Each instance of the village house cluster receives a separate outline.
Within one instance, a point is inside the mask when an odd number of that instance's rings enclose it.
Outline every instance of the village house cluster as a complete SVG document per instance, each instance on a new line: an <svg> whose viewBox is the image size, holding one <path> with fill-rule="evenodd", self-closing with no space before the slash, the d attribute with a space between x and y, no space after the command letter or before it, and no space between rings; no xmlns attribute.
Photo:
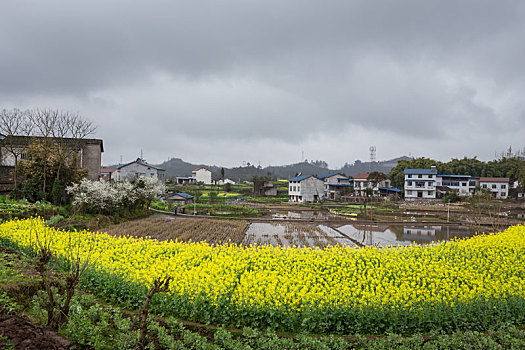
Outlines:
<svg viewBox="0 0 525 350"><path fill-rule="evenodd" d="M374 181L370 178L370 174L358 174L352 179L340 173L330 173L318 176L310 175L302 175L289 179L289 191L290 201L300 203L321 201L326 199L331 200L339 200L352 197L361 197L372 196L374 197L397 196L403 191L392 187L390 180L386 179L379 181Z"/></svg>
<svg viewBox="0 0 525 350"><path fill-rule="evenodd" d="M474 193L476 189L480 189L490 191L493 197L497 199L507 199L509 195L510 179L501 177L473 177L470 175L444 175L438 174L436 166L433 166L429 169L404 169L404 180L405 200L411 200L426 199L430 200L435 199L441 199L447 193L452 191L456 192L459 196L468 196Z"/></svg>
<svg viewBox="0 0 525 350"><path fill-rule="evenodd" d="M509 190L512 185L509 178L503 177L474 177L470 175L458 175L438 174L437 167L433 166L429 169L404 169L404 191L391 186L391 181L386 178L380 181L371 179L370 174L358 174L353 179L339 173L331 173L318 176L310 175L302 175L289 179L289 190L290 202L314 202L326 200L335 200L356 199L364 197L390 197L399 198L403 193L405 200L431 200L442 199L447 193L454 192L461 196L468 196L479 190L490 192L494 199L509 199Z"/></svg>

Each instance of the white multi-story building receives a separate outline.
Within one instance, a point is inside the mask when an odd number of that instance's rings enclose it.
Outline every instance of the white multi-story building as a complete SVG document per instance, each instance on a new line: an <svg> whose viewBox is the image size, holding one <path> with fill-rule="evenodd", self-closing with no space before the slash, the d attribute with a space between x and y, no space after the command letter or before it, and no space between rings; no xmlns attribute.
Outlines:
<svg viewBox="0 0 525 350"><path fill-rule="evenodd" d="M436 186L440 187L441 186L456 191L458 195L463 196L467 196L474 193L476 187L476 183L474 179L469 175L437 175Z"/></svg>
<svg viewBox="0 0 525 350"><path fill-rule="evenodd" d="M333 200L337 200L340 195L342 189L349 188L352 186L350 179L346 176L342 174L338 173L330 173L328 174L324 174L317 177L324 182L324 197Z"/></svg>
<svg viewBox="0 0 525 350"><path fill-rule="evenodd" d="M207 185L211 185L212 183L212 172L204 168L197 168L192 171L191 182L199 183L203 183Z"/></svg>
<svg viewBox="0 0 525 350"><path fill-rule="evenodd" d="M404 169L405 181L404 180L405 200L426 199L436 199L437 170L436 167L432 165L431 169Z"/></svg>
<svg viewBox="0 0 525 350"><path fill-rule="evenodd" d="M510 183L510 178L488 177L480 177L478 181L479 181L479 187L482 189L487 189L491 191L494 198L500 199L504 199L508 198L509 189Z"/></svg>
<svg viewBox="0 0 525 350"><path fill-rule="evenodd" d="M314 202L321 201L324 196L324 181L312 175L302 175L289 179L289 190L290 202L297 202L301 203L306 202Z"/></svg>

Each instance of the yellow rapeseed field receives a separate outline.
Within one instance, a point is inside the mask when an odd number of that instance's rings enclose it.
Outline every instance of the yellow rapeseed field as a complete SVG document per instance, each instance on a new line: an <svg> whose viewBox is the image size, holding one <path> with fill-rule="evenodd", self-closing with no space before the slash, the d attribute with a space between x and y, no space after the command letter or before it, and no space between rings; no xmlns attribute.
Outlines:
<svg viewBox="0 0 525 350"><path fill-rule="evenodd" d="M205 243L188 243L156 240L145 238L118 237L87 232L66 232L46 227L40 218L2 223L0 227L0 239L8 240L23 248L37 249L38 245L46 242L57 255L69 259L71 247L85 255L89 253L97 271L113 274L128 281L148 286L158 276L173 276L170 293L190 299L204 297L212 305L228 305L233 309L247 307L294 310L330 309L339 307L361 309L369 307L381 309L402 309L416 312L422 308L445 303L452 307L459 302L464 304L479 299L525 297L525 226L515 226L499 233L477 236L470 239L425 246L415 246L382 249L374 248L350 248L337 246L324 249L254 246L244 247L231 244L212 246Z"/></svg>

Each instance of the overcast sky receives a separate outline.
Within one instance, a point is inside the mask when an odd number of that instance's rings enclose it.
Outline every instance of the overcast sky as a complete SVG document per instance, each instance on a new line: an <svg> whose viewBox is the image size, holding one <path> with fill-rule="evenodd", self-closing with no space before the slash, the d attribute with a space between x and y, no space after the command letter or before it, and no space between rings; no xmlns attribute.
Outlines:
<svg viewBox="0 0 525 350"><path fill-rule="evenodd" d="M511 145L517 149L525 148L525 2L500 0L406 1L312 1L306 0L170 1L45 1L3 0L0 5L0 108L51 108L76 112L99 125L95 137L104 139L103 164L132 161L143 151L145 160L156 164L173 157L196 163L238 167L245 161L264 166L300 162L303 150L305 158L326 160L333 169L356 160L368 160L368 147L376 145L378 161L404 155L423 156L444 160L466 156L488 160Z"/></svg>

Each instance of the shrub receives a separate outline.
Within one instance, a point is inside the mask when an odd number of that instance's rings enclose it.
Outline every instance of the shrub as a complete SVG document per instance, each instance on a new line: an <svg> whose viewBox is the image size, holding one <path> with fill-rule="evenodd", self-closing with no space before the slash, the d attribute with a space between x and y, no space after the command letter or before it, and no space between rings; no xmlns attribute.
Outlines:
<svg viewBox="0 0 525 350"><path fill-rule="evenodd" d="M83 212L104 213L110 214L121 208L130 208L147 205L154 199L166 191L164 184L153 178L141 177L131 182L127 181L115 183L110 183L99 181L92 181L85 179L78 183L68 187L67 191L73 198L72 204Z"/></svg>

